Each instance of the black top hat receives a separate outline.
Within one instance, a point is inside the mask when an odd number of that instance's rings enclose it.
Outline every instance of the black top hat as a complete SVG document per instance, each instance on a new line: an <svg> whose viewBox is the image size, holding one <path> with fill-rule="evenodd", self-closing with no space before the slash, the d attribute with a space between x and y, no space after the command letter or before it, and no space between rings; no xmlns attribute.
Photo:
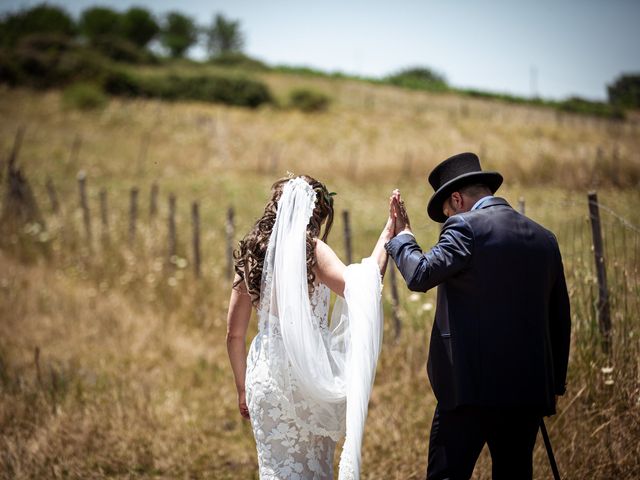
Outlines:
<svg viewBox="0 0 640 480"><path fill-rule="evenodd" d="M457 189L470 184L480 183L485 184L494 194L503 182L503 176L497 172L481 171L479 157L472 153L467 152L458 154L448 158L435 167L428 177L429 182L435 191L428 204L427 211L430 218L437 222L443 223L447 219L442 210L442 206L446 198Z"/></svg>

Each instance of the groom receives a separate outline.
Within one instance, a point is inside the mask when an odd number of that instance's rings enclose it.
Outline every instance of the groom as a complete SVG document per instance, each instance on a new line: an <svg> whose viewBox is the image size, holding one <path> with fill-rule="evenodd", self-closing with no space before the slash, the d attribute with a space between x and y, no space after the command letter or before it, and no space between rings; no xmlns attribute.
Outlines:
<svg viewBox="0 0 640 480"><path fill-rule="evenodd" d="M491 451L493 479L532 479L532 454L541 417L554 414L556 396L564 394L570 341L570 309L562 262L556 238L551 232L514 210L503 198L492 196L504 181L500 173L482 171L478 157L472 153L462 153L446 159L430 173L429 181L435 191L428 204L427 213L431 219L444 224L437 245L425 252L418 246L398 191L394 192L392 207L397 214L396 236L384 246L396 263L410 290L424 292L437 286L437 307L431 337L427 370L437 402L430 435L427 479L469 479L485 442Z"/></svg>

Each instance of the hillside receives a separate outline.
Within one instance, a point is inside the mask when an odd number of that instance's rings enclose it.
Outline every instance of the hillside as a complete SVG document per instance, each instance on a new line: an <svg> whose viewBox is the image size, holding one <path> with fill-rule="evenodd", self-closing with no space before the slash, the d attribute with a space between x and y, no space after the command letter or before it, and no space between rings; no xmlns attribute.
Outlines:
<svg viewBox="0 0 640 480"><path fill-rule="evenodd" d="M477 151L485 169L502 171L506 182L500 193L515 206L524 197L527 214L559 235L571 295L574 327L569 390L559 405L562 413L548 423L562 473L570 478L634 478L640 475L638 379L638 336L640 185L640 120L632 115L624 122L563 113L552 109L444 93L419 92L354 80L264 71L251 74L267 84L281 104L250 109L209 103L111 97L104 108L83 111L67 107L60 91L0 88L0 145L5 159L20 125L26 129L17 162L31 184L47 225L46 237L32 227L2 236L0 259L0 478L258 478L251 427L239 417L224 341L228 292L225 224L228 206L235 208L236 241L260 214L273 181L289 172L316 176L336 193L336 222L329 242L344 259L341 211L351 211L354 259L368 255L385 220L387 196L394 186L402 189L419 240L425 248L437 239L438 227L426 218L425 207L432 192L425 179L432 166L455 152ZM412 295L400 285L402 332L395 342L388 285L385 279L385 339L373 393L363 449L363 479L424 478L428 432L435 402L424 372L435 294ZM594 301L597 295L586 193L597 188L602 212L614 323L614 356L601 354ZM284 106L290 90L302 87L322 91L332 98L328 111L308 114ZM203 275L199 280L192 275L191 204L199 201L202 236ZM178 260L173 269L166 270L168 195L177 197ZM91 250L85 241L78 199L77 173L86 172L93 236ZM129 191L139 187L139 223L135 242L127 244ZM99 189L107 191L110 244L100 241ZM535 479L551 476L540 440L535 452ZM46 188L47 177L56 185L62 211L52 214ZM150 219L149 198L152 182L159 184L159 215ZM490 479L488 455L484 452L473 478ZM188 75L188 64L140 69L147 76L172 67ZM2 199L6 188L6 164L2 162Z"/></svg>

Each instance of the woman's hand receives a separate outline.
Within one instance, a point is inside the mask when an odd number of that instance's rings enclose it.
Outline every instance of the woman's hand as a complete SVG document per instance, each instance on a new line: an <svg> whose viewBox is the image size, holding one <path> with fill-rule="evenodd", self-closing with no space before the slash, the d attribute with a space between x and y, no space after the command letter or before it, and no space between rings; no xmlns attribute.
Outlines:
<svg viewBox="0 0 640 480"><path fill-rule="evenodd" d="M396 217L394 213L393 204L393 195L389 199L389 214L388 219L385 225L381 234L381 238L383 239L385 243L391 240L395 236L396 222Z"/></svg>
<svg viewBox="0 0 640 480"><path fill-rule="evenodd" d="M248 407L246 403L246 398L245 391L243 390L238 392L238 406L241 416L246 419L250 419Z"/></svg>

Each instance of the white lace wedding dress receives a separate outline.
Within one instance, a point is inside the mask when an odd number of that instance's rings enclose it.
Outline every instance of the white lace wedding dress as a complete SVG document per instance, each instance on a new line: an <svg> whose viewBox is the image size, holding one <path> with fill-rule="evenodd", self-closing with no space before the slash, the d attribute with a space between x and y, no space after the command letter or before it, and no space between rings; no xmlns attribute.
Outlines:
<svg viewBox="0 0 640 480"><path fill-rule="evenodd" d="M282 374L273 375L266 358L270 339L265 325L261 322L257 336L253 339L248 355L246 377L246 398L257 447L260 476L262 480L302 479L321 480L333 478L333 461L336 443L345 434L344 419L346 404L338 405L336 418L342 419L329 430L320 426L320 419L314 418L317 412L322 412L324 408L300 393L295 376L287 359L281 357L275 360L282 365L276 370ZM328 341L330 334L328 322L330 291L324 284L318 284L314 290L311 301L313 317Z"/></svg>
<svg viewBox="0 0 640 480"><path fill-rule="evenodd" d="M382 340L381 275L377 264L371 257L346 267L344 296L336 299L329 326L330 291L326 285L317 282L310 296L307 281L306 245L306 229L315 204L316 193L304 179L298 177L285 183L264 260L258 311L259 329L248 354L245 384L246 398L257 448L260 476L261 480L325 480L333 478L333 457L337 441L345 437L339 465L339 480L357 480L360 473L361 445L369 399Z"/></svg>

